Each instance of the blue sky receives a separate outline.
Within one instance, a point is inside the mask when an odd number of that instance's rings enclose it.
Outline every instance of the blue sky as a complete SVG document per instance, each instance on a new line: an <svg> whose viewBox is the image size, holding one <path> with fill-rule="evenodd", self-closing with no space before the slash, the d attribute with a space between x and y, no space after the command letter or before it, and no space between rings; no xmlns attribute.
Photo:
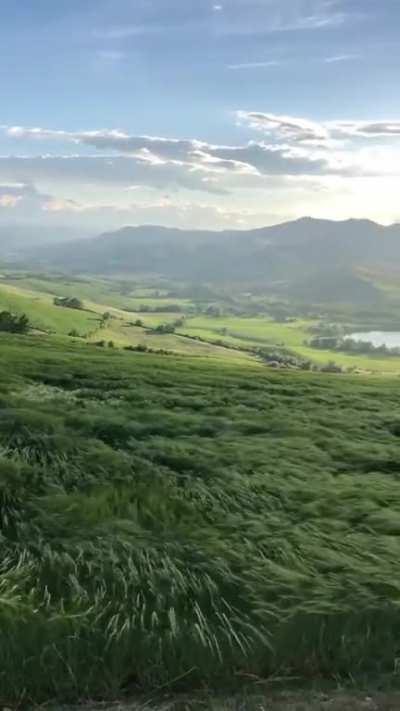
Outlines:
<svg viewBox="0 0 400 711"><path fill-rule="evenodd" d="M310 214L334 218L364 216L386 222L400 219L396 196L399 175L400 97L397 88L400 60L398 36L400 5L396 0L136 0L3 0L0 30L0 221L27 221L79 225L90 229L142 222L211 227L254 226Z"/></svg>

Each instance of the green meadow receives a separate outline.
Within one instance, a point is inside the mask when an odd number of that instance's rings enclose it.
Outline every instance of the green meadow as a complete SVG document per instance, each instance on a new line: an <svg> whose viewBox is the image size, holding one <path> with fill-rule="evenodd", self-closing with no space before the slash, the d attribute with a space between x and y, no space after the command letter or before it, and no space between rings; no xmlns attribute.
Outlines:
<svg viewBox="0 0 400 711"><path fill-rule="evenodd" d="M262 298L247 315L240 296L192 295L187 286L7 272L0 281L0 309L27 315L32 328L28 336L0 335L0 513L3 553L0 575L0 696L8 704L107 699L160 691L192 693L204 688L230 693L283 679L283 685L397 684L399 649L400 459L399 358L318 350L307 345L320 318L305 311L281 322L273 317L273 304ZM288 352L322 367L330 361L360 371L357 375L270 369L260 353ZM83 302L80 310L54 305L54 297L77 297Z"/></svg>
<svg viewBox="0 0 400 711"><path fill-rule="evenodd" d="M48 333L52 333L60 335L67 335L73 328L83 333L89 333L98 327L98 315L88 310L80 311L69 309L64 309L54 306L52 298L48 295L38 292L0 283L0 309L10 311L17 314L26 313L34 329Z"/></svg>
<svg viewBox="0 0 400 711"><path fill-rule="evenodd" d="M220 289L220 294L197 295L193 289L193 296L189 299L190 289L187 285L162 283L152 285L146 277L138 280L78 277L17 272L4 272L0 280L0 308L20 314L26 313L37 332L67 336L72 333L84 340L92 342L111 341L118 348L144 346L151 350L166 350L176 353L211 357L241 363L257 363L257 351L287 351L321 368L332 362L346 370L355 370L365 374L400 375L400 357L345 352L312 348L308 345L312 337L312 330L322 318L348 324L353 323L353 330L375 330L382 323L383 330L397 329L395 302L388 302L387 310L369 313L366 309L360 313L349 307L340 309L332 305L317 316L310 316L305 308L302 316L297 306L292 304L294 318L280 322L272 317L274 302L267 295L250 297ZM83 301L84 310L67 309L54 306L53 301L56 296L77 296ZM153 331L161 325L179 323L171 334L160 334ZM105 329L100 330L100 319L105 312L112 316ZM390 290L391 281L382 281L382 286ZM208 312L214 308L220 312L216 315ZM291 305L284 306L289 314ZM244 313L249 307L253 313ZM232 308L239 313L232 314Z"/></svg>
<svg viewBox="0 0 400 711"><path fill-rule="evenodd" d="M0 511L3 552L0 575L0 623L3 643L0 648L0 693L6 704L118 697L127 694L219 688L228 691L281 678L297 684L362 683L365 679L397 684L400 620L400 582L398 564L400 553L400 441L399 380L271 370L255 361L242 362L203 355L162 355L96 348L83 340L51 336L0 336Z"/></svg>
<svg viewBox="0 0 400 711"><path fill-rule="evenodd" d="M67 336L73 332L77 338L93 343L100 341L111 342L118 348L144 346L152 350L167 350L172 352L233 360L238 362L255 361L253 356L230 349L188 339L178 334L159 335L153 331L157 326L174 321L180 317L180 313L149 312L144 313L124 310L109 303L100 303L85 299L83 310L61 308L53 304L54 296L60 296L82 294L79 282L72 285L62 280L48 280L46 291L42 291L45 285L44 280L29 278L0 282L0 310L7 310L17 314L26 313L33 329L43 335ZM112 316L104 328L99 327L103 313L108 313ZM96 295L88 285L82 292L92 297ZM97 296L106 299L105 286ZM143 327L134 326L137 320L142 321ZM94 284L93 291L99 290L98 285Z"/></svg>
<svg viewBox="0 0 400 711"><path fill-rule="evenodd" d="M184 327L178 330L194 337L198 336L210 341L219 339L231 346L257 348L264 347L287 348L306 359L317 364L322 365L332 361L347 369L360 369L367 373L400 374L400 357L384 357L372 354L367 355L343 353L327 349L319 350L306 345L310 338L310 329L317 324L315 320L296 319L293 323L277 323L265 316L257 316L249 318L226 317L212 318L204 316L186 320Z"/></svg>

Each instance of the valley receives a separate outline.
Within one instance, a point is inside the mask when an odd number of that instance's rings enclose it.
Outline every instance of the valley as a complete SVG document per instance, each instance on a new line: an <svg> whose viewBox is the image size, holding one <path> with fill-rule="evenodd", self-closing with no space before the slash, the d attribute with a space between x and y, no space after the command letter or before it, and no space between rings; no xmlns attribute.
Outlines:
<svg viewBox="0 0 400 711"><path fill-rule="evenodd" d="M140 348L232 360L236 362L275 363L281 367L326 368L333 365L344 372L400 374L400 354L371 349L351 350L333 346L328 339L332 332L344 339L356 332L381 330L383 334L393 332L399 324L400 289L386 292L384 277L379 273L379 288L381 296L376 303L361 307L353 303L344 304L335 302L313 303L302 302L288 296L278 296L268 283L264 286L233 282L228 284L181 282L163 277L141 275L107 276L79 275L9 269L5 264L0 277L0 308L18 314L26 314L36 335L80 339L90 344L111 344L116 348ZM78 298L83 306L79 309L65 308L55 305L55 299L64 297ZM368 283L374 283L370 273ZM318 348L313 345L319 337Z"/></svg>

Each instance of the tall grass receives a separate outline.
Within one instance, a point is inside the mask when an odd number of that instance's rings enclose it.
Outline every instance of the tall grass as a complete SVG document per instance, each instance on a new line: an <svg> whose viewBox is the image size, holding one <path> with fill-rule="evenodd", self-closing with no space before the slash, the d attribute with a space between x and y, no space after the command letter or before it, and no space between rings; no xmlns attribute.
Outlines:
<svg viewBox="0 0 400 711"><path fill-rule="evenodd" d="M9 337L0 340L0 522L2 554L0 573L0 697L6 701L108 697L135 689L212 686L233 687L243 679L288 676L303 680L397 673L400 641L400 448L398 434L398 382L241 370L184 359L163 359L153 355L102 353L80 346L65 346Z"/></svg>

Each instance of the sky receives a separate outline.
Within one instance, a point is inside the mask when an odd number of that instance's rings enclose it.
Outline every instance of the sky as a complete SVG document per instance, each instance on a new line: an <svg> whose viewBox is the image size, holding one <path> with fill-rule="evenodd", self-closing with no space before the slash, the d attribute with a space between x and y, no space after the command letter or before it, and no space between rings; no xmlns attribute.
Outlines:
<svg viewBox="0 0 400 711"><path fill-rule="evenodd" d="M368 218L386 224L400 220L399 181L400 175L399 0L22 0L1 0L0 39L0 224L66 225L90 234L128 224L160 224L185 228L251 228L306 216L331 219Z"/></svg>

